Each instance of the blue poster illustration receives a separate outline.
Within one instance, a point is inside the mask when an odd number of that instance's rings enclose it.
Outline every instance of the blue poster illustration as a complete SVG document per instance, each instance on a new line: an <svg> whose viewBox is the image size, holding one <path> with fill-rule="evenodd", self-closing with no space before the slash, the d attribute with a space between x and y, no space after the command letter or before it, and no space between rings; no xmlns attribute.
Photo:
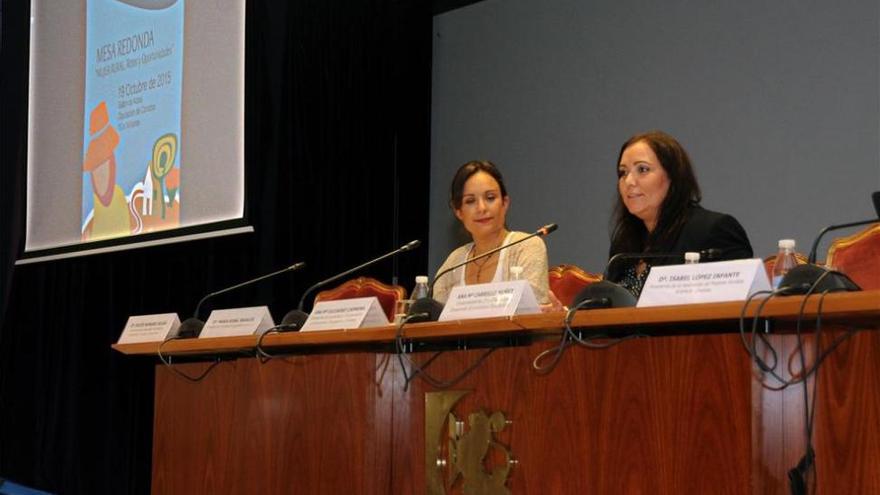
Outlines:
<svg viewBox="0 0 880 495"><path fill-rule="evenodd" d="M180 221L181 111L184 11L184 0L87 0L84 116L83 129L83 172L81 234L85 241L123 236L178 227Z"/></svg>

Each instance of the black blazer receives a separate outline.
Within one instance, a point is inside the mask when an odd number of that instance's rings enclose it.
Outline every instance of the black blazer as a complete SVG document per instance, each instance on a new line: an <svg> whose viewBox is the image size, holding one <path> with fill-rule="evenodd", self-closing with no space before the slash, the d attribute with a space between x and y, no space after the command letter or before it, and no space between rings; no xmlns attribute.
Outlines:
<svg viewBox="0 0 880 495"><path fill-rule="evenodd" d="M721 251L713 261L753 258L753 251L746 233L742 226L733 216L708 210L698 206L688 208L688 217L676 241L667 246L658 246L650 251L660 253L682 253L691 251L696 252L712 249L717 249ZM633 263L617 263L611 269L608 279L615 281L622 277L624 269ZM669 264L677 261L663 262L657 261L648 264L657 265ZM616 254L615 246L611 247L609 257Z"/></svg>

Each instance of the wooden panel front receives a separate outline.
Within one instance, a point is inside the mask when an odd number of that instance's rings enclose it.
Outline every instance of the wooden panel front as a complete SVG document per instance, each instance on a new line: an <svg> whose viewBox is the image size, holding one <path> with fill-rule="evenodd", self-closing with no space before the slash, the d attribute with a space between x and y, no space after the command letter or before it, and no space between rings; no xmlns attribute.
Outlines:
<svg viewBox="0 0 880 495"><path fill-rule="evenodd" d="M880 349L880 333L873 331L861 331L844 340L821 365L817 385L812 378L807 381L809 401L813 400L814 384L817 392L813 437L818 477L810 481L817 485L817 493L880 493L880 470L875 467L874 459L880 458ZM767 387L779 387L779 382L771 378L757 379L760 374L756 373L753 388L755 423L753 427L754 451L753 468L754 494L790 494L788 471L796 466L805 453L806 443L804 386L801 382L778 392ZM771 336L770 340L779 351L780 363L777 370L786 379L800 373L801 366L797 350L797 337L791 333ZM803 337L807 368L813 366L815 354L815 339L811 332ZM824 350L845 331L839 329L823 332L822 343Z"/></svg>
<svg viewBox="0 0 880 495"><path fill-rule="evenodd" d="M513 423L497 436L518 461L507 485L513 493L789 493L786 473L804 453L803 391L799 385L778 393L761 387L737 333L642 337L605 350L570 347L554 371L544 376L531 369L534 358L555 341L500 348L452 389L471 391L453 409L459 420L480 409L504 412ZM437 390L418 378L407 389L395 355L361 352L299 356L262 364L251 357L220 363L201 383L186 382L162 366L157 366L153 477L153 493L425 493L425 393ZM864 330L843 343L823 365L819 378L815 433L820 493L880 493L880 472L873 464L880 454L880 332ZM452 378L480 357L484 349L445 351L427 369L438 379ZM793 334L772 336L784 361L783 369L799 370L799 362L789 359L796 345ZM209 365L201 363L175 366L193 376ZM412 355L418 362L429 358L431 352ZM825 345L840 332L823 336Z"/></svg>
<svg viewBox="0 0 880 495"><path fill-rule="evenodd" d="M606 350L571 348L553 372L542 376L532 370L533 358L548 345L498 349L471 375L454 388L474 391L458 403L459 419L477 409L502 410L513 423L500 437L519 461L512 473L508 486L516 493L746 493L750 491L751 383L747 356L742 352L737 336L668 337L634 340ZM419 469L424 450L422 442L410 442L411 449L403 459L412 463L395 472L395 484L390 493L419 493L424 490L423 469ZM434 389L418 381L407 397L411 420L399 439L421 437L424 392ZM446 353L427 369L440 377L451 377L469 365L482 351Z"/></svg>
<svg viewBox="0 0 880 495"><path fill-rule="evenodd" d="M216 493L346 493L385 494L389 476L391 393L387 385L377 384L376 355L367 353L319 355L273 360L264 364L253 358L222 362L200 382L188 382L162 366L157 366L153 460L153 493L169 494ZM207 368L207 364L174 365L192 376Z"/></svg>

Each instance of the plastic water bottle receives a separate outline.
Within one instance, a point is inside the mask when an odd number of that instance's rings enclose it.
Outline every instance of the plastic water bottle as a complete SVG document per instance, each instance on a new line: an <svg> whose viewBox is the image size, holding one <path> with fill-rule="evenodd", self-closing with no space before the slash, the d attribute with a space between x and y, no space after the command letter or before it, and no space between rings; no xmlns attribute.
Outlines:
<svg viewBox="0 0 880 495"><path fill-rule="evenodd" d="M416 283L411 295L411 299L415 301L416 300L428 297L428 277L423 275L414 277Z"/></svg>
<svg viewBox="0 0 880 495"><path fill-rule="evenodd" d="M698 264L700 260L700 252L686 252L684 256L684 264Z"/></svg>
<svg viewBox="0 0 880 495"><path fill-rule="evenodd" d="M797 261L795 255L795 240L791 239L783 239L778 241L778 246L779 250L774 263L772 274L772 285L774 289L777 289L785 275L793 268L797 266Z"/></svg>
<svg viewBox="0 0 880 495"><path fill-rule="evenodd" d="M511 266L509 270L510 274L510 280L513 281L520 280L522 279L523 267L521 266Z"/></svg>

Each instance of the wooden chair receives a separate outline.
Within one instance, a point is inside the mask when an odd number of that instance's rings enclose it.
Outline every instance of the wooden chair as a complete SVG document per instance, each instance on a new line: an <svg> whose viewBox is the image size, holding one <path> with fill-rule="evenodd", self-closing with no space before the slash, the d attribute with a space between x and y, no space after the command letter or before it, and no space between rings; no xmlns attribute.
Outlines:
<svg viewBox="0 0 880 495"><path fill-rule="evenodd" d="M880 223L871 225L865 229L850 236L835 239L829 249L826 262L826 266L846 274L864 290L880 289Z"/></svg>
<svg viewBox="0 0 880 495"><path fill-rule="evenodd" d="M364 297L376 296L389 321L394 321L395 303L399 300L405 299L407 295L407 290L403 287L395 285L388 285L369 277L360 277L348 281L332 289L320 292L315 297L315 304L319 301L348 299Z"/></svg>
<svg viewBox="0 0 880 495"><path fill-rule="evenodd" d="M563 305L570 306L577 295L587 286L603 279L602 275L587 272L575 265L563 264L554 267L548 271L549 281L549 288L553 292Z"/></svg>

